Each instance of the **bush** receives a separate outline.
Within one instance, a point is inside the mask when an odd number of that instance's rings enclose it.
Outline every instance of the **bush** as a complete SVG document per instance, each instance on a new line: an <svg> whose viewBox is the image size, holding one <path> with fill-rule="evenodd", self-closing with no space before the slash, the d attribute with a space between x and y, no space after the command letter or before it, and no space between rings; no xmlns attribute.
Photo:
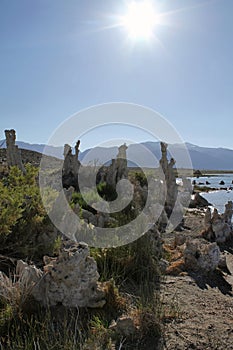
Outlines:
<svg viewBox="0 0 233 350"><path fill-rule="evenodd" d="M137 181L139 181L141 187L148 186L146 175L145 176L144 172L135 172L135 175L134 175Z"/></svg>
<svg viewBox="0 0 233 350"><path fill-rule="evenodd" d="M148 233L141 237L136 241L121 247L105 249L92 248L91 253L97 262L100 280L105 282L106 292L106 304L102 310L70 310L57 306L53 309L43 309L30 298L30 293L19 288L20 284L18 280L9 283L9 293L0 302L0 348L12 350L27 349L70 349L76 350L102 349L121 348L121 337L109 328L110 322L122 314L131 315L138 323L139 329L135 334L124 339L124 349L149 349L148 338L154 346L160 334L159 317L159 300L154 298L159 282L158 262ZM41 200L37 179L38 170L27 164L25 176L17 167L12 167L9 174L0 180L0 237L2 241L0 253L21 258L29 257L34 260L46 254L58 253L62 245L62 238L58 237L52 241L51 247L43 243L43 233L47 233L54 229L49 220ZM136 216L131 203L122 211L111 216L116 220L111 225L121 226ZM98 194L107 201L116 199L116 190L105 183L99 183L97 187ZM73 194L71 205L80 204L80 210L85 209L95 212L84 200L81 194L77 192ZM55 192L45 188L48 205L52 205L52 200L55 196ZM98 197L95 191L89 191L87 195L90 204L96 202ZM142 186L144 179L140 174L138 179Z"/></svg>
<svg viewBox="0 0 233 350"><path fill-rule="evenodd" d="M4 177L0 182L0 235L2 243L0 250L1 254L12 255L22 258L29 257L41 257L46 253L48 254L52 248L43 246L37 242L39 242L38 238L41 234L46 233L53 229L46 212L43 206L40 194L39 187L37 183L38 169L35 168L28 164L26 167L26 173L24 174L16 167L11 167L8 176Z"/></svg>

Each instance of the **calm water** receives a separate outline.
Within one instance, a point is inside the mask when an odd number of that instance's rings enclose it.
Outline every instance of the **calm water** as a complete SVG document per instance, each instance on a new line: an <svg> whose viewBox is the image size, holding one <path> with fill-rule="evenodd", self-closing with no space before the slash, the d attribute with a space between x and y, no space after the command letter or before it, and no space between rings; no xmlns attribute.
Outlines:
<svg viewBox="0 0 233 350"><path fill-rule="evenodd" d="M223 188L227 187L228 188L232 186L233 188L232 180L233 182L233 174L223 174L219 175L214 175L210 176L200 177L199 178L193 177L192 180L195 180L197 185L204 186L212 187L217 188ZM223 185L219 185L220 181L224 181L225 184ZM207 181L211 184L207 185L206 186L206 182Z"/></svg>
<svg viewBox="0 0 233 350"><path fill-rule="evenodd" d="M201 193L201 195L211 203L213 207L217 208L220 213L224 212L225 208L225 204L229 201L233 201L233 190L229 191L221 190L219 191L212 192L206 193Z"/></svg>
<svg viewBox="0 0 233 350"><path fill-rule="evenodd" d="M204 186L212 187L217 188L223 188L227 187L228 189L226 192L226 190L222 190L212 191L208 193L204 192L200 194L211 203L213 207L217 208L220 213L224 212L226 203L231 200L233 201L233 190L229 189L230 187L233 187L232 181L233 179L233 174L223 174L219 175L213 176L194 178L192 178L196 180L197 185L201 182L204 183ZM225 183L224 185L220 185L219 182L223 180ZM207 181L211 184L210 185L206 185L206 181Z"/></svg>

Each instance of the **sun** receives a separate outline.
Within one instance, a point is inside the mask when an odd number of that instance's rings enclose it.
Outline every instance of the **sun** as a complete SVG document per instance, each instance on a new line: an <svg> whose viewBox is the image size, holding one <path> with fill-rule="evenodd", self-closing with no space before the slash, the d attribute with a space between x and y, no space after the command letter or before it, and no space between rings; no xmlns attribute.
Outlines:
<svg viewBox="0 0 233 350"><path fill-rule="evenodd" d="M129 3L127 7L127 12L122 18L122 26L127 30L128 34L131 39L136 39L147 40L153 37L155 27L158 22L158 13L157 15L154 7L151 2L147 1L134 1Z"/></svg>

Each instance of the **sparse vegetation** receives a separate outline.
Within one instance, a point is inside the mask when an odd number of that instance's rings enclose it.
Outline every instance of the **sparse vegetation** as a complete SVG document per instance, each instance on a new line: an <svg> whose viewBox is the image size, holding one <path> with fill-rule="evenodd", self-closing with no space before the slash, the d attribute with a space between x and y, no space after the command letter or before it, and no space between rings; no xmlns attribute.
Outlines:
<svg viewBox="0 0 233 350"><path fill-rule="evenodd" d="M82 350L101 349L147 349L149 342L157 343L161 330L161 319L159 295L159 288L160 274L158 266L158 257L154 257L149 238L143 236L136 242L117 248L102 249L92 248L91 254L97 262L100 279L105 285L107 302L103 309L69 309L59 306L48 309L44 308L35 301L30 294L30 290L26 290L13 269L9 267L8 291L7 295L0 292L0 349L14 350L24 349L28 350L33 349L78 349ZM12 167L8 174L4 174L0 182L0 233L2 242L0 250L0 254L10 257L32 260L41 266L43 254L56 255L62 247L63 241L62 236L55 236L50 245L43 245L43 233L54 229L42 204L37 180L37 169L27 164L25 175L16 167ZM124 314L131 318L136 331L127 335L123 335L110 327L111 322ZM104 182L97 186L98 193L106 200L114 200L116 196L114 189L108 187ZM117 225L127 222L131 217L130 206L125 212L114 215ZM79 193L74 193L71 205L79 204L80 209L90 209ZM89 192L88 199L93 203L96 199L96 193ZM144 178L136 175L135 180L145 183ZM48 203L55 194L48 192ZM4 283L4 275L2 275L2 283Z"/></svg>
<svg viewBox="0 0 233 350"><path fill-rule="evenodd" d="M38 169L28 165L26 167L26 173L24 174L16 167L11 167L8 175L3 177L0 181L0 230L1 242L0 253L10 256L29 259L41 258L45 254L51 253L53 249L53 241L51 241L51 246L45 245L40 238L41 234L54 230L48 218L45 210L43 206L38 185L37 184Z"/></svg>

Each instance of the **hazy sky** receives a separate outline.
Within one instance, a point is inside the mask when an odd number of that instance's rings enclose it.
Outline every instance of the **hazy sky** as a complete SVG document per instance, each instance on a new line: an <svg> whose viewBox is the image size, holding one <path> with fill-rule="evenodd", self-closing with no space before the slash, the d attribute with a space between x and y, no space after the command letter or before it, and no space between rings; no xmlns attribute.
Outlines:
<svg viewBox="0 0 233 350"><path fill-rule="evenodd" d="M233 148L232 126L233 106L233 0L151 0L156 11L161 15L162 22L154 27L154 36L149 40L132 40L124 27L117 25L119 17L126 14L128 0L0 0L0 102L1 128L0 139L4 138L4 128L16 128L18 139L34 143L45 143L54 129L68 117L82 109L100 103L125 101L142 105L155 109L174 125L184 140L202 146L224 147ZM93 146L93 138L83 146Z"/></svg>

